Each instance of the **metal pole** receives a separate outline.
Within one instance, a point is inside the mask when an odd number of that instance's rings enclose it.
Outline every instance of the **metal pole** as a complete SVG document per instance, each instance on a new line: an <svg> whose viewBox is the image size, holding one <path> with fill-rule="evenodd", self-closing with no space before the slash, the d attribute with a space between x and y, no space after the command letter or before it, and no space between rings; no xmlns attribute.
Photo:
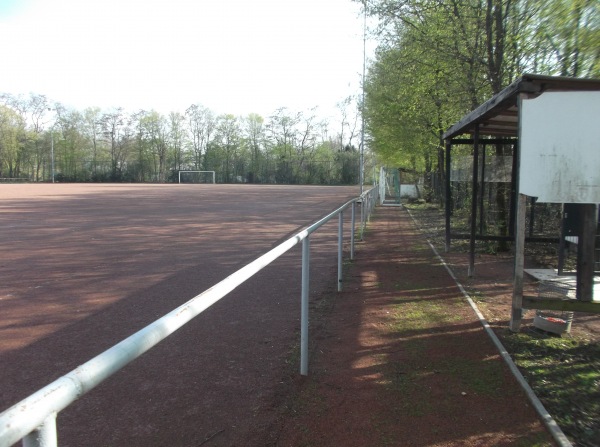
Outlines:
<svg viewBox="0 0 600 447"><path fill-rule="evenodd" d="M303 240L302 247L302 270L301 303L301 359L300 374L304 376L308 376L308 346L309 314L309 280L310 258L310 237L308 236Z"/></svg>
<svg viewBox="0 0 600 447"><path fill-rule="evenodd" d="M343 216L343 211L339 213L338 224L338 283L337 288L338 292L342 290L343 270Z"/></svg>
<svg viewBox="0 0 600 447"><path fill-rule="evenodd" d="M362 90L361 113L361 142L360 146L359 171L360 193L361 195L363 193L364 177L364 155L365 133L365 86L366 64L366 18L367 14L366 5L366 1L363 1L363 59L362 82Z"/></svg>
<svg viewBox="0 0 600 447"><path fill-rule="evenodd" d="M360 238L361 242L363 239L363 234L365 222L365 207L367 198L364 195L361 200L361 205L360 209L361 217Z"/></svg>
<svg viewBox="0 0 600 447"><path fill-rule="evenodd" d="M355 229L355 223L356 217L355 219L356 209L356 202L352 202L351 215L351 228L350 249L350 259L354 261Z"/></svg>
<svg viewBox="0 0 600 447"><path fill-rule="evenodd" d="M22 443L22 447L57 447L58 445L57 438L56 413L52 413L44 420L43 424L23 438Z"/></svg>
<svg viewBox="0 0 600 447"><path fill-rule="evenodd" d="M366 194L363 198L361 205L361 218L362 222L361 229L361 240L364 240L364 233L368 219L371 207L371 200L373 200L370 194Z"/></svg>

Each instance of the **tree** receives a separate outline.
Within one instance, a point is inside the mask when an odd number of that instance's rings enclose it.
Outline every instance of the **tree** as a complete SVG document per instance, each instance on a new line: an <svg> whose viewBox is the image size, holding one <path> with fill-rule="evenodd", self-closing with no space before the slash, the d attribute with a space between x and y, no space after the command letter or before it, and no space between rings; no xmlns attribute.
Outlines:
<svg viewBox="0 0 600 447"><path fill-rule="evenodd" d="M260 165L259 161L262 147L264 146L266 137L265 135L264 118L257 114L252 113L247 116L244 123L245 125L245 140L251 156L250 165L248 176L248 181L251 183L258 183L261 179L259 173Z"/></svg>
<svg viewBox="0 0 600 447"><path fill-rule="evenodd" d="M200 105L193 104L186 110L185 114L188 120L188 124L191 137L194 154L194 169L202 169L204 161L203 158L207 151L212 140L216 125L214 114L208 109Z"/></svg>
<svg viewBox="0 0 600 447"><path fill-rule="evenodd" d="M174 174L175 176L186 164L185 150L186 134L184 125L185 121L185 116L177 112L171 112L169 115L169 121L168 144L170 152L170 157L172 161L171 166L173 176L172 180L175 180Z"/></svg>
<svg viewBox="0 0 600 447"><path fill-rule="evenodd" d="M297 183L294 173L294 165L295 157L294 157L296 137L296 125L300 122L301 114L291 115L287 108L280 108L270 118L267 127L271 145L271 149L277 161L277 170L275 176L277 183Z"/></svg>
<svg viewBox="0 0 600 447"><path fill-rule="evenodd" d="M143 113L139 121L142 132L142 139L149 149L154 163L154 171L153 180L163 183L166 181L166 176L167 140L168 131L167 130L167 123L165 117L154 110L146 113Z"/></svg>
<svg viewBox="0 0 600 447"><path fill-rule="evenodd" d="M219 151L222 156L221 158L220 169L223 181L229 183L235 180L240 173L240 169L236 169L235 163L240 146L241 140L241 129L237 118L233 115L229 114L218 116L213 150Z"/></svg>
<svg viewBox="0 0 600 447"><path fill-rule="evenodd" d="M25 123L21 116L11 108L0 104L0 178L5 177L11 178L20 176L19 168L20 144L24 137L25 133Z"/></svg>
<svg viewBox="0 0 600 447"><path fill-rule="evenodd" d="M95 181L99 180L99 175L98 168L101 156L100 151L101 146L99 141L102 129L101 126L101 110L95 106L84 110L83 115L84 132L87 137L90 146L91 158L90 162L91 168L91 179Z"/></svg>
<svg viewBox="0 0 600 447"><path fill-rule="evenodd" d="M52 129L59 129L59 137L54 139L54 151L57 169L60 174L59 178L65 181L82 181L88 179L88 175L83 169L83 162L87 156L86 150L87 140L85 137L84 118L82 114L75 110L69 110L58 104L56 107L58 119Z"/></svg>
<svg viewBox="0 0 600 447"><path fill-rule="evenodd" d="M341 121L338 136L337 138L340 150L344 150L345 146L353 146L353 139L357 136L360 116L359 110L355 107L359 104L357 100L351 96L349 96L337 104L337 107L340 112L341 117ZM349 110L354 103L355 109L352 111ZM346 127L348 131L346 134Z"/></svg>
<svg viewBox="0 0 600 447"><path fill-rule="evenodd" d="M529 40L536 43L536 53L538 57L534 60L535 66L543 72L565 76L588 77L600 77L600 6L596 0L531 0L532 6L537 12L533 22L528 31Z"/></svg>
<svg viewBox="0 0 600 447"><path fill-rule="evenodd" d="M110 181L119 181L123 180L123 171L126 165L128 150L128 145L131 134L131 130L127 127L128 122L125 113L121 107L104 113L100 120L102 132L108 142L110 158Z"/></svg>
<svg viewBox="0 0 600 447"><path fill-rule="evenodd" d="M306 115L300 114L301 121L298 122L298 141L296 145L296 155L298 175L299 182L306 183L315 183L315 179L312 175L314 171L310 166L313 159L317 141L320 131L323 127L323 123L318 122L313 109L310 115Z"/></svg>
<svg viewBox="0 0 600 447"><path fill-rule="evenodd" d="M33 180L40 181L44 176L44 169L49 158L50 147L44 143L43 133L45 128L48 123L49 119L47 115L50 110L47 98L43 95L31 94L28 98L18 97L8 94L1 94L0 101L20 115L26 127L27 131L20 142L19 159L19 170L28 169Z"/></svg>

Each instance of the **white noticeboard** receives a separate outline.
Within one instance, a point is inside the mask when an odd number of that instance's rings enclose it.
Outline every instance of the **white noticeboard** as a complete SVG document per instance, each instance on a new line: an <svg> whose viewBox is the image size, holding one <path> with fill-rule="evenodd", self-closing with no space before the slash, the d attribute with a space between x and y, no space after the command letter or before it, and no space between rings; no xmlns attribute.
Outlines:
<svg viewBox="0 0 600 447"><path fill-rule="evenodd" d="M600 91L592 92L546 92L536 98L522 100L520 108L520 155L519 192L528 196L537 197L539 202L566 203L584 203L595 204L600 203Z"/></svg>

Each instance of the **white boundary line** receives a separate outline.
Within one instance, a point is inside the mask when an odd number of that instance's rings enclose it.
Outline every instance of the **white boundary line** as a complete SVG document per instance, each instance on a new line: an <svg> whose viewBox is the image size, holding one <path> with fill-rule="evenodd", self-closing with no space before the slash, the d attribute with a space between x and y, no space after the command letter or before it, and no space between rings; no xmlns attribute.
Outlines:
<svg viewBox="0 0 600 447"><path fill-rule="evenodd" d="M486 332L497 348L515 378L525 392L528 398L540 417L554 439L560 447L574 447L556 422L545 408L516 365L508 352L494 332L476 304L458 280L454 273L436 249L429 239L426 239L428 244L436 256L446 269L472 308ZM405 208L415 224L418 227L417 221L409 210Z"/></svg>

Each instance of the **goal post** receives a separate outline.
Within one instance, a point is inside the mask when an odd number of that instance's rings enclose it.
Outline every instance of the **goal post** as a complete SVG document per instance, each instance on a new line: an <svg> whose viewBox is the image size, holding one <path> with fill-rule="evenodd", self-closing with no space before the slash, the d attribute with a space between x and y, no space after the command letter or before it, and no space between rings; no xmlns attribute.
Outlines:
<svg viewBox="0 0 600 447"><path fill-rule="evenodd" d="M185 183L216 183L215 178L215 171L208 171L186 170L180 170L178 174L179 182L180 184Z"/></svg>

